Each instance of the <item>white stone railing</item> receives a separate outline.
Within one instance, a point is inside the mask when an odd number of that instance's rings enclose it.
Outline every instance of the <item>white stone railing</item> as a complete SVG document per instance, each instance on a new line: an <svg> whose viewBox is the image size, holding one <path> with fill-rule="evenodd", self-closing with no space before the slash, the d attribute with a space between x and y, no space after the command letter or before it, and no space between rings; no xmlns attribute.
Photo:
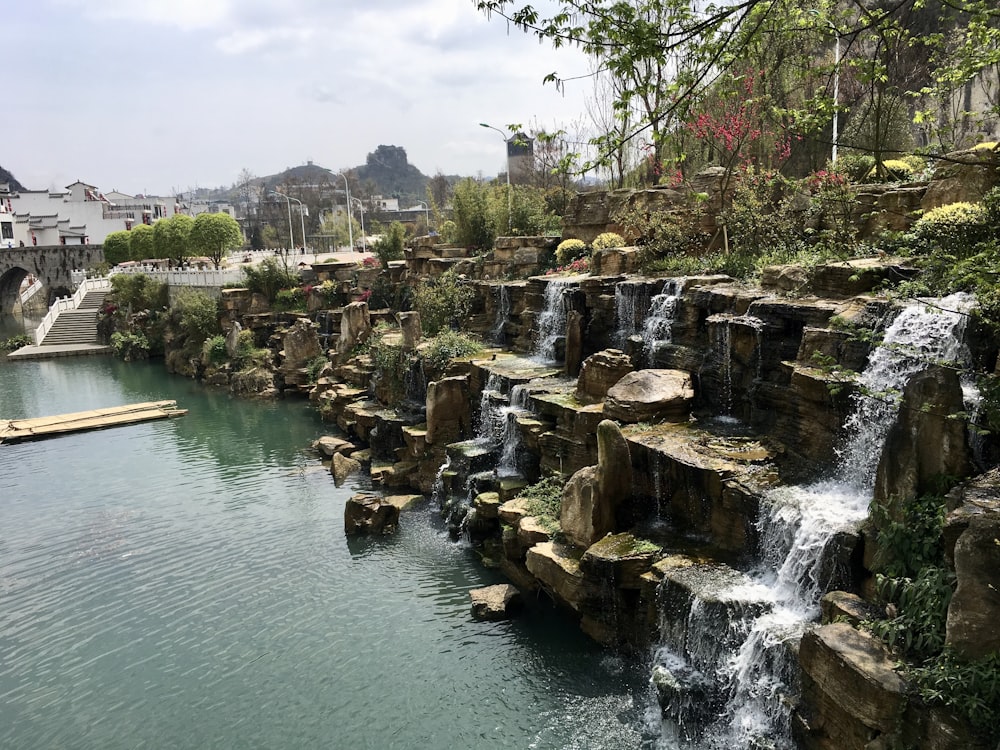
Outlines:
<svg viewBox="0 0 1000 750"><path fill-rule="evenodd" d="M240 282L242 278L242 272L240 268L203 269L162 269L152 266L137 265L112 269L111 275L134 275L143 274L157 281L166 283L171 286L214 287L220 287L226 284Z"/></svg>
<svg viewBox="0 0 1000 750"><path fill-rule="evenodd" d="M72 310L77 308L85 295L89 291L103 290L111 288L110 278L98 278L96 279L84 279L80 284L72 297L57 299L50 307L48 312L34 332L35 344L40 345L46 335L51 328L60 313L67 310Z"/></svg>
<svg viewBox="0 0 1000 750"><path fill-rule="evenodd" d="M43 288L42 282L38 279L36 279L33 284L28 287L29 288L20 294L20 301L22 305L28 301L39 291Z"/></svg>

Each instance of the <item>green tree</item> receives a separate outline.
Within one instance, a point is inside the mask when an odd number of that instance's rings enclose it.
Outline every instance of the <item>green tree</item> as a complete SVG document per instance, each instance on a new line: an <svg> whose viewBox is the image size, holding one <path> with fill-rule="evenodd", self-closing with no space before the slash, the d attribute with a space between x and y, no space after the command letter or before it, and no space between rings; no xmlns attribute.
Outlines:
<svg viewBox="0 0 1000 750"><path fill-rule="evenodd" d="M482 250L491 250L496 234L496 225L489 206L489 187L471 178L467 178L456 184L452 200L453 210L453 220L456 226L456 240L458 244Z"/></svg>
<svg viewBox="0 0 1000 750"><path fill-rule="evenodd" d="M153 226L153 242L157 257L170 259L175 265L181 265L184 259L192 255L189 238L195 220L185 214L177 214L169 218L157 221Z"/></svg>
<svg viewBox="0 0 1000 750"><path fill-rule="evenodd" d="M130 229L130 259L138 261L155 258L154 231L152 226L144 224L139 224Z"/></svg>
<svg viewBox="0 0 1000 750"><path fill-rule="evenodd" d="M105 261L112 266L130 260L130 232L123 230L109 233L104 241L103 246Z"/></svg>
<svg viewBox="0 0 1000 750"><path fill-rule="evenodd" d="M214 266L218 268L222 260L230 250L239 247L243 242L243 237L238 224L231 216L225 213L204 213L199 215L194 219L190 234L190 242L195 251L212 259Z"/></svg>
<svg viewBox="0 0 1000 750"><path fill-rule="evenodd" d="M399 221L393 221L381 235L373 247L373 251L382 264L383 268L388 268L388 261L402 259L404 254L405 228Z"/></svg>

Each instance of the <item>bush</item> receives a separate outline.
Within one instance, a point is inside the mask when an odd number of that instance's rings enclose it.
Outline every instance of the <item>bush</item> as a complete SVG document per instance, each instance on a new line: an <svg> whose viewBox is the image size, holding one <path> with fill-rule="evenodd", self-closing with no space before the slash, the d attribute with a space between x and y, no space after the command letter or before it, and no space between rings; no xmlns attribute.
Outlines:
<svg viewBox="0 0 1000 750"><path fill-rule="evenodd" d="M269 303L273 304L280 290L297 286L299 280L297 275L286 268L274 257L270 257L255 265L248 265L243 267L244 286L253 292L262 294L266 297Z"/></svg>
<svg viewBox="0 0 1000 750"><path fill-rule="evenodd" d="M469 357L482 351L482 345L474 339L464 334L455 331L445 330L436 335L422 351L423 357L428 369L434 372L442 372L451 360L461 357Z"/></svg>
<svg viewBox="0 0 1000 750"><path fill-rule="evenodd" d="M208 338L220 332L218 303L216 299L204 293L188 290L179 293L175 306L180 316L180 324L192 343L200 345Z"/></svg>
<svg viewBox="0 0 1000 750"><path fill-rule="evenodd" d="M467 177L455 186L452 202L455 227L455 242L466 247L488 250L492 248L496 234L496 228L489 210L489 189L486 185Z"/></svg>
<svg viewBox="0 0 1000 750"><path fill-rule="evenodd" d="M160 310L168 306L169 298L167 284L155 281L145 274L117 274L111 277L112 292L110 296L119 308L135 311L144 310Z"/></svg>
<svg viewBox="0 0 1000 750"><path fill-rule="evenodd" d="M429 280L418 286L413 295L413 306L420 314L422 329L425 335L432 336L449 327L456 327L466 319L471 310L474 297L473 289L461 281L454 270L449 270L436 280Z"/></svg>
<svg viewBox="0 0 1000 750"><path fill-rule="evenodd" d="M226 347L226 337L222 335L216 335L205 340L202 349L202 358L204 362L217 366L226 362L228 358Z"/></svg>
<svg viewBox="0 0 1000 750"><path fill-rule="evenodd" d="M11 337L1 342L0 343L0 350L7 351L13 351L32 344L32 340L28 335L20 334Z"/></svg>
<svg viewBox="0 0 1000 750"><path fill-rule="evenodd" d="M275 310L280 312L297 311L305 311L307 306L305 293L303 289L298 286L293 288L280 290L276 293L273 305Z"/></svg>
<svg viewBox="0 0 1000 750"><path fill-rule="evenodd" d="M915 170L909 161L902 159L890 159L882 162L882 166L884 179L891 181L912 181L914 178ZM880 179L879 172L877 165L873 165L866 176L867 181L871 182Z"/></svg>
<svg viewBox="0 0 1000 750"><path fill-rule="evenodd" d="M558 265L562 266L575 259L580 257L586 252L587 246L581 239L568 239L560 242L555 251L556 261Z"/></svg>
<svg viewBox="0 0 1000 750"><path fill-rule="evenodd" d="M558 477L547 477L534 484L527 487L520 491L518 498L523 500L528 513L538 519L539 523L550 533L556 533L559 529L559 516L563 489L565 482Z"/></svg>
<svg viewBox="0 0 1000 750"><path fill-rule="evenodd" d="M393 221L376 242L373 247L373 252L384 268L388 268L388 261L402 259L404 255L405 227L398 221Z"/></svg>
<svg viewBox="0 0 1000 750"><path fill-rule="evenodd" d="M125 361L131 361L149 358L150 345L145 335L140 332L116 332L111 335L110 345L114 355Z"/></svg>
<svg viewBox="0 0 1000 750"><path fill-rule="evenodd" d="M620 248L625 246L625 241L619 234L611 232L606 232L598 235L592 243L593 250L602 250L607 249Z"/></svg>
<svg viewBox="0 0 1000 750"><path fill-rule="evenodd" d="M989 220L990 215L986 207L980 203L957 202L929 210L913 225L912 233L916 242L914 250L925 253L942 252L959 259L967 257L976 251L980 243L989 239L992 232Z"/></svg>

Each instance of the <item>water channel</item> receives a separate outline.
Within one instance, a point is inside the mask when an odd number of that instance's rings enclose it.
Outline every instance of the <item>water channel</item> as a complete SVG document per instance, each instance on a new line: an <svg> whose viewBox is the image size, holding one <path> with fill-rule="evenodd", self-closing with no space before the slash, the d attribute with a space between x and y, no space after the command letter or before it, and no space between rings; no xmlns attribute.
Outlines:
<svg viewBox="0 0 1000 750"><path fill-rule="evenodd" d="M162 363L122 363L107 357L0 363L0 417L27 417L157 399L176 399L187 417L0 448L0 746L6 750L46 748L651 748L660 745L650 727L648 668L593 646L570 619L541 601L532 602L522 619L500 623L475 623L469 616L468 589L497 581L464 544L451 542L430 503L405 516L397 537L349 542L343 534L343 503L365 480L338 489L307 446L326 430L305 401L261 403L236 399L164 372Z"/></svg>

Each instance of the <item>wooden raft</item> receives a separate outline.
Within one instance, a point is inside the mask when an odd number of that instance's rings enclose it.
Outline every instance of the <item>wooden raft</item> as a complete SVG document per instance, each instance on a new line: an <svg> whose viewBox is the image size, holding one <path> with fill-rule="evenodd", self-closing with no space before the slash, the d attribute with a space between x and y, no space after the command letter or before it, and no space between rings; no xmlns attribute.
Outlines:
<svg viewBox="0 0 1000 750"><path fill-rule="evenodd" d="M166 400L111 407L73 413L28 419L0 420L0 443L8 443L49 438L77 432L101 429L185 415L187 410L177 409L176 401Z"/></svg>

